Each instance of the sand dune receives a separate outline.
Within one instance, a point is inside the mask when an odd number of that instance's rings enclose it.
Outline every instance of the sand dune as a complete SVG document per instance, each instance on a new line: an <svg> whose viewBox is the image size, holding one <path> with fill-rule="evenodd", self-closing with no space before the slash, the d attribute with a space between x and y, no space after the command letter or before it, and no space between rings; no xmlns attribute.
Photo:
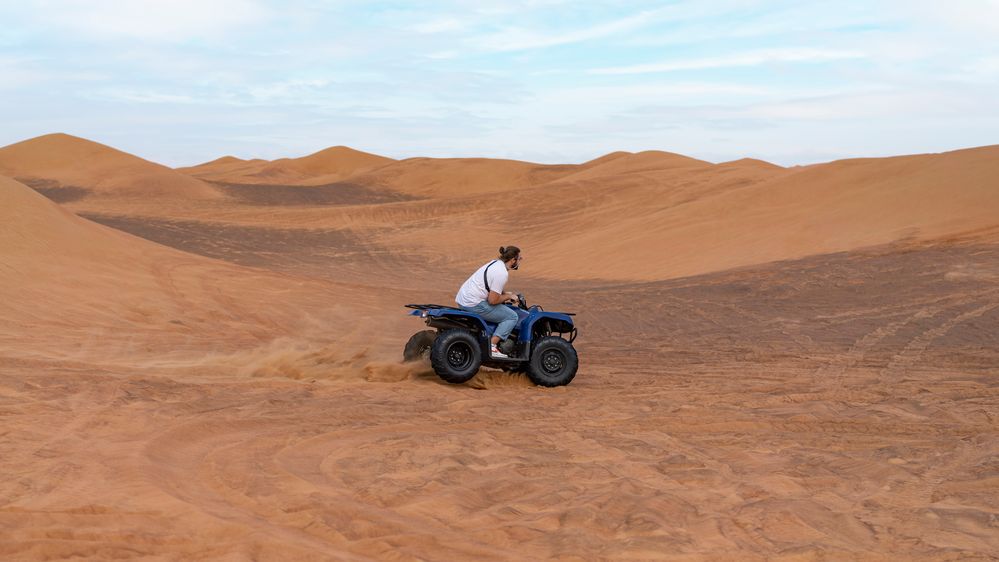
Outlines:
<svg viewBox="0 0 999 562"><path fill-rule="evenodd" d="M564 175L571 170L573 166L549 166L517 161L480 158L412 158L392 163L369 172L351 176L347 182L387 189L411 196L422 197L456 197L498 192L540 185Z"/></svg>
<svg viewBox="0 0 999 562"><path fill-rule="evenodd" d="M542 166L522 162L482 159L410 159L349 178L350 185L370 185L426 200L344 209L301 206L291 209L212 209L211 216L245 224L263 224L315 228L383 228L377 240L393 252L424 255L430 260L439 240L449 239L449 255L465 267L478 259L479 239L519 239L540 262L538 273L555 278L593 278L589 262L593 255L601 255L601 278L620 280L656 280L900 241L923 241L981 231L995 227L994 147L973 150L895 158L834 162L789 170L751 159L715 165L665 152L618 153L578 166ZM72 207L89 213L110 211L86 204ZM397 227L419 220L418 230ZM128 207L111 211L129 214Z"/></svg>
<svg viewBox="0 0 999 562"><path fill-rule="evenodd" d="M681 155L662 151L646 151L638 153L612 153L610 158L606 157L585 163L577 173L568 177L572 179L583 179L645 173L668 172L672 174L681 173L685 170L709 167L710 163Z"/></svg>
<svg viewBox="0 0 999 562"><path fill-rule="evenodd" d="M616 153L579 165L542 165L519 161L475 158L455 159L435 159L421 158L405 160L352 179L360 183L378 185L404 193L428 197L463 197L526 189L543 191L542 187L552 182L652 172L673 171L710 165L709 163L679 155L657 151L649 151L636 154Z"/></svg>
<svg viewBox="0 0 999 562"><path fill-rule="evenodd" d="M337 145L302 158L288 158L271 161L259 160L242 160L232 157L223 157L198 166L177 168L177 171L206 180L236 184L258 184L314 186L342 182L396 191L403 194L423 197L472 195L535 186L560 177L578 168L573 165L561 165L549 166L517 161L481 158L414 158L398 161ZM585 168L593 162L578 167Z"/></svg>
<svg viewBox="0 0 999 562"><path fill-rule="evenodd" d="M540 251L542 260L569 270L581 254L599 251L606 266L624 278L652 280L859 248L898 241L921 241L986 231L999 227L999 146L938 154L835 162L786 173L736 189L672 204L668 198L632 206L631 213L610 217L571 237L554 240Z"/></svg>
<svg viewBox="0 0 999 562"><path fill-rule="evenodd" d="M298 168L299 185L257 182L253 197L180 197L170 184L179 172L146 196L132 181L157 166L77 138L43 138L0 149L0 162L48 178L89 178L92 195L57 204L15 180L0 176L0 536L0 558L15 560L73 558L312 559L995 559L999 398L994 380L999 359L998 147L884 159L848 160L789 170L751 159L713 164L663 152L614 153L581 165L550 166L492 159L413 159L386 163L337 148ZM424 325L401 307L408 302L447 302L470 271L509 241L523 246L527 258L510 285L547 309L577 312L581 370L568 388L537 389L523 376L485 369L467 385L444 385L424 363L398 363L404 341ZM238 179L260 172L263 163L226 157L198 167L198 173ZM297 190L324 174L345 174L326 188L354 185L351 197L303 197ZM95 166L71 169L89 146ZM380 188L406 197L371 199Z"/></svg>
<svg viewBox="0 0 999 562"><path fill-rule="evenodd" d="M69 203L71 209L89 214L161 216L237 224L345 231L370 240L391 253L439 261L440 241L447 240L447 261L467 268L480 258L482 240L518 240L537 262L535 273L553 279L659 280L895 242L915 242L989 232L998 225L995 146L963 151L882 159L849 160L789 169L750 159L714 164L666 152L614 153L581 165L547 166L515 161L486 159L408 159L352 176L320 193L288 186L261 186L274 195L240 193L251 205L156 208L139 203ZM590 264L597 255L602 266L595 272ZM417 200L393 199L389 193Z"/></svg>
<svg viewBox="0 0 999 562"><path fill-rule="evenodd" d="M72 198L95 195L196 199L200 200L221 198L221 194L204 182L179 173L165 166L151 162L98 143L69 135L58 133L35 138L0 148L0 174L21 180L56 196L67 195Z"/></svg>
<svg viewBox="0 0 999 562"><path fill-rule="evenodd" d="M567 177L579 178L649 172L711 166L707 162L668 152L650 151L639 153L615 152L579 165L544 165L512 160L477 158L414 158L398 161L353 150L346 147L332 147L306 157L271 161L238 159L225 157L197 166L176 170L206 180L238 184L321 185L340 181L385 189L420 197L459 197L529 188Z"/></svg>
<svg viewBox="0 0 999 562"><path fill-rule="evenodd" d="M742 158L736 160L720 163L719 166L734 167L743 167L773 169L781 169L782 167L772 163L758 159L752 158Z"/></svg>
<svg viewBox="0 0 999 562"><path fill-rule="evenodd" d="M243 160L232 157L224 157L197 166L177 168L177 171L205 180L239 184L310 185L322 185L341 181L347 178L393 162L390 158L367 153L342 146L334 146L300 158L286 158L270 161L257 159L251 160Z"/></svg>
<svg viewBox="0 0 999 562"><path fill-rule="evenodd" d="M278 275L186 253L87 221L65 210L19 182L0 176L0 288L5 296L0 305L4 325L0 330L0 341L7 354L32 356L43 352L50 357L81 358L111 362L155 355L161 357L239 349L267 342L304 322L310 314L290 303L262 309L261 303L280 295L307 289L312 296L345 289L287 280ZM328 300L320 306L312 304L316 311L337 308L337 301ZM216 338L222 329L226 337Z"/></svg>

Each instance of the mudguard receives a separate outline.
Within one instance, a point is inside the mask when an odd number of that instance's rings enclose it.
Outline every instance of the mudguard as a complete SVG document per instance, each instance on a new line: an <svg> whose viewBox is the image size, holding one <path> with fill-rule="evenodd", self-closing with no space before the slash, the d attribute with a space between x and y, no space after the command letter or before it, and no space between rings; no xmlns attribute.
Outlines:
<svg viewBox="0 0 999 562"><path fill-rule="evenodd" d="M531 342L534 326L540 322L548 322L552 331L567 333L571 333L575 330L573 320L571 316L565 313L540 311L536 310L532 307L531 311L521 321L519 325L520 329L520 334L519 341L527 342Z"/></svg>

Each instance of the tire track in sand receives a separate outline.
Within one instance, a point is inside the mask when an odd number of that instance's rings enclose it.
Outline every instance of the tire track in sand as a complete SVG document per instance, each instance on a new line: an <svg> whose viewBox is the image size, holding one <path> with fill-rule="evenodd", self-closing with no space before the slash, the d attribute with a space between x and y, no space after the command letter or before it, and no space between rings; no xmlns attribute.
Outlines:
<svg viewBox="0 0 999 562"><path fill-rule="evenodd" d="M363 501L308 466L319 466L331 452L355 445L357 430L350 432L354 439L330 444L323 455L307 459L296 458L289 466L287 450L295 450L315 438L315 429L303 435L298 421L263 420L257 421L190 423L173 429L149 442L144 452L158 478L151 483L171 496L223 521L237 524L261 533L279 544L293 545L306 551L347 560L367 560L369 555L379 559L399 549L422 558L433 552L450 551L456 558L501 559L514 556L513 551L497 556L497 546L471 545L468 537L433 519L415 518ZM392 539L415 534L426 536L432 547L424 553L410 543L404 548ZM319 435L325 440L331 435L326 432Z"/></svg>
<svg viewBox="0 0 999 562"><path fill-rule="evenodd" d="M342 548L334 542L317 537L301 529L279 524L275 520L244 506L237 505L209 483L220 483L213 473L217 469L211 458L217 450L234 447L249 450L259 446L259 442L277 433L285 435L284 426L279 433L273 422L257 421L203 422L189 423L170 430L149 441L142 451L149 466L144 472L148 477L150 485L172 497L224 523L234 524L251 530L254 534L258 533L287 548L297 548L306 552L321 553L323 557L333 556L345 560L369 560Z"/></svg>
<svg viewBox="0 0 999 562"><path fill-rule="evenodd" d="M989 302L989 303L959 314L911 339L899 353L893 356L888 365L879 372L883 378L893 379L903 375L917 363L934 340L943 336L960 324L981 316L999 307L999 302Z"/></svg>

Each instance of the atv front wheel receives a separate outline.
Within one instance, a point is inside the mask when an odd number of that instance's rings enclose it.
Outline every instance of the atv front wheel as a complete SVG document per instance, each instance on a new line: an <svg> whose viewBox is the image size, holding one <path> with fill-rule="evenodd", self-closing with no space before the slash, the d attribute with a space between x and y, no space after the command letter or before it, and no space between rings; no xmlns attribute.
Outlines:
<svg viewBox="0 0 999 562"><path fill-rule="evenodd" d="M437 336L436 330L423 330L413 335L406 344L404 351L404 362L417 361L429 357L431 348Z"/></svg>
<svg viewBox="0 0 999 562"><path fill-rule="evenodd" d="M458 329L445 330L438 335L431 348L431 364L440 378L449 383L458 384L466 382L475 376L480 366L482 358L481 347L476 337L469 331Z"/></svg>
<svg viewBox="0 0 999 562"><path fill-rule="evenodd" d="M548 336L539 338L533 347L527 370L527 374L531 381L540 386L550 387L563 386L569 384L576 374L578 366L578 356L571 343L559 337Z"/></svg>

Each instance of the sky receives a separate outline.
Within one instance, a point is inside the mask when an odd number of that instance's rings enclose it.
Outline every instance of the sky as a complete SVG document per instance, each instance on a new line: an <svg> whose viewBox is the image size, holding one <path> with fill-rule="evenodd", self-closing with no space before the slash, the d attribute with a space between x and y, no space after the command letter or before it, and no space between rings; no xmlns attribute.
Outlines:
<svg viewBox="0 0 999 562"><path fill-rule="evenodd" d="M619 1L505 0L413 2L218 0L32 0L0 2L0 146L56 131L82 136L170 166L192 165L226 155L250 158L296 157L339 144L396 158L485 156L549 163L578 163L615 151L665 150L717 162L752 156L787 166L845 158L935 152L999 143L999 0L905 1Z"/></svg>

